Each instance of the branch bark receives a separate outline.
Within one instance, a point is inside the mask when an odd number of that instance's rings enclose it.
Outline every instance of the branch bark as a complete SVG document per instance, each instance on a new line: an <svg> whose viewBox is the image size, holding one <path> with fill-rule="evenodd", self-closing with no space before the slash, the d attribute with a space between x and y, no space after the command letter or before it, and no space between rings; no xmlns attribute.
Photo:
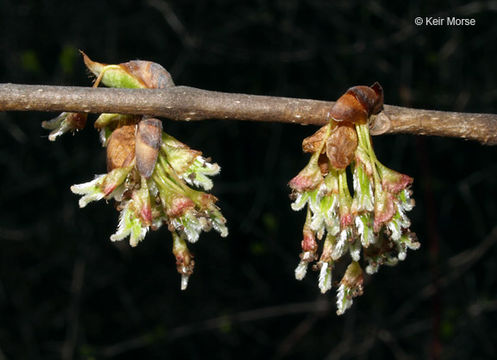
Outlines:
<svg viewBox="0 0 497 360"><path fill-rule="evenodd" d="M334 102L313 100L228 93L204 90L185 86L177 86L165 89L123 89L30 85L0 84L0 111L60 111L102 113L102 112L136 114L159 116L174 120L187 121L214 119L225 119L323 125L329 120L329 112ZM497 115L435 111L385 105L384 111L372 119L371 124L372 135L400 133L453 137L474 140L486 145L497 145Z"/></svg>

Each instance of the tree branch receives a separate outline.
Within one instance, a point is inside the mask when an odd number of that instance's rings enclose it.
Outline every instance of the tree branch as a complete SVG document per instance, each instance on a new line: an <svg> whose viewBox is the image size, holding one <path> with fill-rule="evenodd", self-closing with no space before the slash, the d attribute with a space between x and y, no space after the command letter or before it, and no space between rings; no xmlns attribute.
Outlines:
<svg viewBox="0 0 497 360"><path fill-rule="evenodd" d="M225 119L323 125L329 120L328 113L335 102L289 98L227 93L204 90L185 86L177 86L165 89L123 89L30 85L0 84L0 111L66 111L75 112L139 114L164 117L170 119L183 121L213 119ZM385 105L384 111L372 119L371 130L373 135L399 133L453 137L475 140L487 145L497 145L497 114L483 114L448 112L416 109Z"/></svg>

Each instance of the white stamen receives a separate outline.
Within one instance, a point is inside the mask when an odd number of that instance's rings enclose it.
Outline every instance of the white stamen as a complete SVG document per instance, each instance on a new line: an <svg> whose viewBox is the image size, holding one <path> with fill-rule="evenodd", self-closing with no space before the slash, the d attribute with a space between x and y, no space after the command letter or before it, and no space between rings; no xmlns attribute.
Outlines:
<svg viewBox="0 0 497 360"><path fill-rule="evenodd" d="M79 199L78 204L80 208L84 208L88 203L95 201L101 200L103 197L104 196L103 193L95 193L91 194L88 194Z"/></svg>
<svg viewBox="0 0 497 360"><path fill-rule="evenodd" d="M186 290L188 285L189 277L189 275L182 274L181 277L181 290Z"/></svg>
<svg viewBox="0 0 497 360"><path fill-rule="evenodd" d="M312 230L315 232L324 231L324 215L318 212L312 215L312 218L310 226L311 230Z"/></svg>
<svg viewBox="0 0 497 360"><path fill-rule="evenodd" d="M206 176L213 176L219 174L221 169L219 165L215 163L210 163L206 161L206 159L201 156L197 156L191 166L181 176L182 179L189 184L201 188L205 190L210 190L213 186L213 181Z"/></svg>
<svg viewBox="0 0 497 360"><path fill-rule="evenodd" d="M301 210L306 204L309 198L309 196L308 192L304 192L302 193L298 193L295 200L291 205L292 210L297 211Z"/></svg>
<svg viewBox="0 0 497 360"><path fill-rule="evenodd" d="M374 234L371 228L366 225L367 219L364 215L360 215L355 218L355 224L360 235L361 242L362 246L367 247L375 241Z"/></svg>
<svg viewBox="0 0 497 360"><path fill-rule="evenodd" d="M79 205L81 208L85 207L88 203L93 201L97 201L103 198L104 194L101 189L100 186L102 182L106 175L99 175L95 177L95 179L89 182L74 185L70 188L73 193L80 195L84 195L79 201Z"/></svg>
<svg viewBox="0 0 497 360"><path fill-rule="evenodd" d="M343 229L340 233L338 240L333 249L331 256L333 260L337 260L344 254L346 250L347 240L347 234L346 229Z"/></svg>
<svg viewBox="0 0 497 360"><path fill-rule="evenodd" d="M401 235L401 229L399 224L397 220L393 219L387 224L388 229L391 231L391 236L392 240L397 241L400 239Z"/></svg>
<svg viewBox="0 0 497 360"><path fill-rule="evenodd" d="M379 268L379 264L375 263L373 264L369 264L366 268L365 270L367 274L371 275L377 273Z"/></svg>
<svg viewBox="0 0 497 360"><path fill-rule="evenodd" d="M342 315L352 304L353 303L352 296L349 295L350 289L343 284L340 284L340 285L337 291L337 315Z"/></svg>
<svg viewBox="0 0 497 360"><path fill-rule="evenodd" d="M353 243L349 245L349 252L351 257L354 261L358 261L360 260L360 256L361 244L359 240L357 238Z"/></svg>
<svg viewBox="0 0 497 360"><path fill-rule="evenodd" d="M110 241L117 241L122 240L128 236L130 236L130 246L135 247L144 238L149 228L142 226L140 219L136 218L133 212L130 207L132 200L125 204L125 207L121 210L118 227L116 232L110 236Z"/></svg>
<svg viewBox="0 0 497 360"><path fill-rule="evenodd" d="M405 211L409 211L413 209L414 205L414 199L413 201L410 197L410 191L406 189L404 189L401 195L401 199L403 197L406 199L400 203L402 207Z"/></svg>
<svg viewBox="0 0 497 360"><path fill-rule="evenodd" d="M214 218L211 223L212 223L213 228L219 233L221 237L227 237L228 235L228 229L224 222L223 222L217 218Z"/></svg>
<svg viewBox="0 0 497 360"><path fill-rule="evenodd" d="M319 287L323 295L325 293L332 288L332 281L331 267L330 267L328 262L325 262L321 264L321 266L319 278Z"/></svg>
<svg viewBox="0 0 497 360"><path fill-rule="evenodd" d="M411 224L410 220L407 216L404 211L404 209L402 206L402 204L397 204L398 214L399 212L400 218L400 226L405 229L409 228Z"/></svg>
<svg viewBox="0 0 497 360"><path fill-rule="evenodd" d="M300 262L295 270L295 277L297 280L301 280L306 276L308 263L304 261L300 261Z"/></svg>

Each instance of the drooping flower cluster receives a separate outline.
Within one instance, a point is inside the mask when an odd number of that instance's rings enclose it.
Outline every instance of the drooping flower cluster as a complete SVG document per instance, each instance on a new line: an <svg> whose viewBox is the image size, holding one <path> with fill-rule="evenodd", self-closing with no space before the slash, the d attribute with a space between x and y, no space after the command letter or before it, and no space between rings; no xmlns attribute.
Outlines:
<svg viewBox="0 0 497 360"><path fill-rule="evenodd" d="M409 230L410 222L405 213L414 207L410 189L413 179L387 168L379 162L373 150L367 118L380 112L383 106L383 89L376 83L370 87L357 86L350 89L340 98L330 111L331 122L303 141L303 150L312 154L309 164L288 183L292 190L292 209L298 211L307 206L306 219L303 228L302 252L295 273L297 279L303 279L310 264L319 272L319 287L324 294L332 287L332 272L337 262L351 259L337 288L337 314L343 314L352 304L354 298L363 293L363 272L360 262L364 263L367 274L376 273L382 264L393 265L406 258L407 249L417 249L419 245L414 234ZM130 237L130 246L136 246L145 236L147 232L165 225L172 234L173 248L178 272L182 275L181 288L185 289L194 266L193 255L188 251L187 242L193 243L197 241L201 232L214 229L224 237L228 234L225 219L216 205L217 198L201 190L209 191L213 185L209 177L219 173L219 166L163 131L161 120L143 116L116 114L101 114L95 122L103 145L107 148L107 163L108 173L96 176L94 180L70 187L73 192L82 196L79 202L80 207L101 199L114 200L120 213L117 231L110 237L113 242ZM92 61L83 53L87 68L97 77L94 86L100 83L112 87L137 88L161 88L175 86L169 74L161 65L145 61L132 61L116 65L106 65ZM87 115L83 113L62 113L56 119L42 123L43 127L52 130L49 136L51 141L66 132L82 129L86 125ZM348 176L352 176L352 194L349 188Z"/></svg>
<svg viewBox="0 0 497 360"><path fill-rule="evenodd" d="M343 314L352 304L354 297L362 294L363 272L360 263L361 257L366 265L366 273L374 274L382 264L393 265L406 258L406 249L417 249L419 245L414 234L409 230L410 222L406 215L414 206L410 188L412 178L389 169L380 163L374 153L367 123L348 124L332 121L310 137L304 140L303 147L304 151L313 153L309 163L289 184L292 190L292 209L296 211L303 209L307 204L307 213L303 230L302 251L299 263L295 271L296 278L300 280L305 276L309 265L314 263L313 268L319 271L319 288L323 294L332 288L332 271L336 262L350 258L350 263L337 289L337 314ZM351 166L353 193L349 189L346 167ZM323 243L319 254L319 240Z"/></svg>
<svg viewBox="0 0 497 360"><path fill-rule="evenodd" d="M182 276L181 288L186 289L188 278L193 270L193 257L189 252L186 242L195 243L202 231L208 231L213 228L224 237L228 234L225 219L215 204L217 200L213 195L191 188L188 183L209 191L213 184L207 176L216 175L220 170L219 165L210 163L196 151L163 132L161 145L153 174L148 179L139 173L133 159L130 165L116 168L106 174L100 175L90 182L72 186L71 191L82 196L79 202L80 207L86 206L89 202L103 199L114 199L120 212L118 229L110 238L113 242L129 237L130 245L135 246L143 239L149 229L156 230L165 224L173 235L173 252L177 260L178 271Z"/></svg>
<svg viewBox="0 0 497 360"><path fill-rule="evenodd" d="M91 182L71 186L71 191L82 196L79 201L80 207L84 207L90 202L102 199L114 200L120 213L117 231L109 238L113 241L119 241L129 237L130 246L135 246L143 239L149 230L156 230L165 224L172 235L173 243L172 247L178 271L181 275L181 289L186 289L189 277L193 273L194 263L193 257L187 246L187 242L195 243L202 231L216 230L223 237L229 235L225 219L216 205L217 198L205 192L213 187L212 181L209 177L218 174L221 169L218 165L203 157L201 152L190 148L162 130L162 123L156 119L133 115L111 114L101 114L95 122L95 127L100 130L100 137L103 145L107 147L107 163L108 173L96 176ZM158 64L142 61L134 61L117 65L106 65L94 62L83 54L86 65L97 77L96 85L100 82L113 87L165 87L174 85L168 72ZM51 121L42 123L44 127L53 130L49 138L52 142L58 136L65 132L81 129L84 125L82 119L86 120L86 114L64 113Z"/></svg>

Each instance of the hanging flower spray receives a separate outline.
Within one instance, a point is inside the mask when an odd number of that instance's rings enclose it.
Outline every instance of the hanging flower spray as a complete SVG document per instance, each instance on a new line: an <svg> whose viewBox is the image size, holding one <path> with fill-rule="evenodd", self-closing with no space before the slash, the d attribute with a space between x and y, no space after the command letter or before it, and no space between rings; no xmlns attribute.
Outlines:
<svg viewBox="0 0 497 360"><path fill-rule="evenodd" d="M415 206L410 187L414 179L389 169L380 163L373 150L368 123L371 116L380 113L383 107L383 89L377 82L371 86L356 86L350 89L339 99L331 110L329 123L302 142L303 151L311 154L310 161L301 172L290 181L292 209L297 211L307 207L303 229L302 252L294 275L300 280L305 277L309 265L319 272L318 283L322 293L331 290L334 266L341 261L350 261L343 276L337 284L337 314L343 314L352 304L354 298L363 292L363 265L367 274L376 273L382 264L393 265L405 259L407 250L420 248L415 235L409 230L410 222L406 214ZM80 207L101 199L113 199L120 214L117 230L109 239L117 241L129 238L131 247L143 240L149 230L156 230L164 224L172 234L172 251L176 259L177 270L181 275L181 289L186 289L195 262L186 244L197 242L202 231L216 230L223 238L229 235L225 219L216 205L217 198L207 192L214 186L210 177L219 173L219 166L165 132L160 120L145 116L106 113L100 115L94 124L107 151L107 173L95 176L91 181L71 187L71 191L81 196L79 203ZM139 60L113 65L94 62L82 53L87 68L96 76L95 87L101 83L109 87L124 88L167 88L175 85L170 75L160 64ZM50 130L49 140L53 141L62 134L79 130L86 125L87 113L63 113L54 119L42 123L43 127ZM351 173L353 192L349 188L347 167Z"/></svg>
<svg viewBox="0 0 497 360"><path fill-rule="evenodd" d="M201 152L190 148L164 131L160 120L144 116L116 114L101 114L95 122L94 127L99 130L101 142L107 149L107 167L108 173L96 176L91 182L71 186L71 191L82 196L79 201L80 207L84 207L90 202L102 199L113 199L120 214L117 230L110 238L113 242L129 238L130 246L136 246L145 236L149 230L156 230L165 224L172 235L172 250L176 260L177 269L181 276L181 289L186 289L189 277L193 273L194 263L193 256L187 247L187 243L196 243L202 231L216 230L223 237L229 235L225 219L216 205L217 198L205 192L214 187L210 177L219 173L221 169L218 165L203 157ZM136 60L116 65L107 65L92 61L83 53L84 61L89 70L97 77L94 86L100 83L110 87L125 88L164 88L175 85L170 75L161 65L152 62ZM79 130L85 126L87 115L83 113L63 113L51 121L43 122L42 126L52 131L48 138L53 141L65 132Z"/></svg>
<svg viewBox="0 0 497 360"><path fill-rule="evenodd" d="M383 109L383 90L377 82L371 86L357 86L350 89L339 99L331 110L329 123L303 141L303 151L312 154L309 162L303 170L289 182L293 210L297 211L306 207L306 217L303 229L302 251L295 275L298 280L303 279L310 264L319 272L318 283L322 294L331 289L333 268L338 261L350 261L337 289L337 314L343 314L352 304L353 298L363 293L363 271L360 263L362 259L366 266L365 271L369 274L376 273L381 264L392 265L405 259L407 249L416 249L420 246L414 233L409 230L410 222L405 213L414 207L410 186L414 179L389 169L380 163L373 150L368 123L369 116L378 114ZM353 192L349 189L346 169L349 165L352 176Z"/></svg>

